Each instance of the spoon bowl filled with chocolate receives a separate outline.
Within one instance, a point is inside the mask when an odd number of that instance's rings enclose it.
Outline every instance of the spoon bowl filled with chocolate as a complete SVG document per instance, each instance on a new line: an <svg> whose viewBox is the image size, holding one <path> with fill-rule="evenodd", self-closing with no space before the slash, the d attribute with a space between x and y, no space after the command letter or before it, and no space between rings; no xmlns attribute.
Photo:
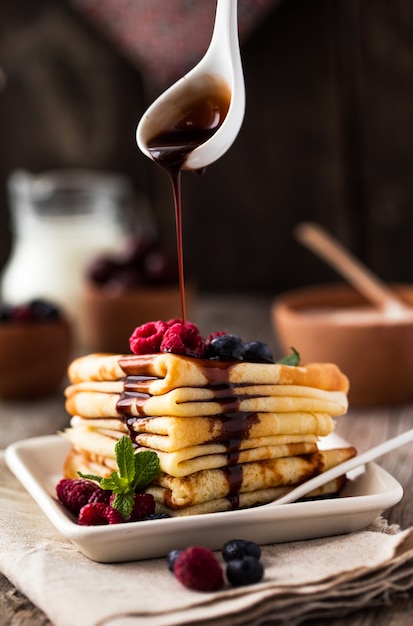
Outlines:
<svg viewBox="0 0 413 626"><path fill-rule="evenodd" d="M148 109L139 123L136 136L138 145L144 154L156 161L168 162L170 167L174 163L178 169L201 170L215 161L226 152L233 143L240 129L243 120L245 107L245 90L238 38L237 19L237 0L218 0L214 30L210 45L204 57L193 69L163 93Z"/></svg>

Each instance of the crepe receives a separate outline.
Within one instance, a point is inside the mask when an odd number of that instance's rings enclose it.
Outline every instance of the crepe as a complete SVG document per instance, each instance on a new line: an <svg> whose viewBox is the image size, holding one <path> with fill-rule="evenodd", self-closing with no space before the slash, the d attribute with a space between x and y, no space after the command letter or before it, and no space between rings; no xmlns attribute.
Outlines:
<svg viewBox="0 0 413 626"><path fill-rule="evenodd" d="M126 423L123 418L83 418L75 415L70 422L72 427L80 427L105 432L110 436L129 434L137 445L167 452L171 452L204 443L227 441L233 446L245 445L244 439L259 439L266 444L296 443L302 441L317 443L318 436L328 435L333 431L334 423L331 417L325 414L253 414L210 417L180 418L170 416L140 419Z"/></svg>
<svg viewBox="0 0 413 626"><path fill-rule="evenodd" d="M144 491L153 495L156 503L156 510L174 516L182 516L238 509L261 505L272 501L284 494L290 488L295 486L317 474L355 455L355 448L347 448L344 450L331 450L315 454L303 459L297 458L281 459L277 462L255 463L232 466L230 470L223 469L213 471L207 470L193 474L189 480L174 479L163 474ZM65 460L65 476L76 477L78 471L104 476L109 475L110 471L105 464L105 459L86 455L72 450ZM336 495L346 482L346 477L342 476L309 493L308 498L324 495ZM264 484L257 477L263 472L266 476L266 484L271 484L271 477L277 476L274 486L257 488L257 483ZM231 474L235 476L239 488L234 490L234 480L231 484ZM283 477L283 468L288 470Z"/></svg>
<svg viewBox="0 0 413 626"><path fill-rule="evenodd" d="M67 391L66 407L69 413L90 417L107 417L126 414L133 416L158 416L171 415L179 417L212 416L236 410L243 412L324 412L334 416L342 415L348 407L345 393L285 385L273 388L271 396L268 388L263 389L264 396L256 387L248 394L244 393L245 389L227 391L220 397L210 388L179 388L158 396L137 397L105 392L79 390L77 386L70 387Z"/></svg>
<svg viewBox="0 0 413 626"><path fill-rule="evenodd" d="M154 395L163 394L180 387L200 387L227 382L231 384L292 385L310 386L321 389L348 392L349 381L336 365L331 363L312 363L305 366L290 366L282 364L273 364L195 359L170 353L161 353L146 355L121 355L91 354L74 360L70 365L68 371L69 380L73 383L79 383L85 381L118 381L126 375L143 377L139 391Z"/></svg>
<svg viewBox="0 0 413 626"><path fill-rule="evenodd" d="M166 452L156 448L162 472L175 477L183 477L201 470L225 467L229 464L240 463L290 456L310 454L318 450L315 438L310 436L290 437L284 436L281 441L276 437L263 437L252 439L245 439L232 445L225 443L217 442L185 447L173 452ZM106 457L108 466L113 469L117 469L115 462L114 441L118 440L123 433L119 431L107 429L93 429L79 425L66 433L76 450L91 451L98 457ZM139 450L154 450L153 447L140 446Z"/></svg>
<svg viewBox="0 0 413 626"><path fill-rule="evenodd" d="M70 427L63 433L73 445L65 463L65 476L75 476L78 470L103 476L116 469L115 443L124 434L130 436L138 452L145 450L155 451L159 457L161 472L145 490L155 498L158 510L180 515L254 506L272 500L280 490L296 484L354 455L356 451L352 447L323 451L318 450L318 438L330 434L334 428L334 419L346 413L348 380L335 364L315 363L300 367L275 364L211 361L165 353L150 355L90 355L74 360L69 368L70 385L66 388L66 408L72 416ZM343 481L334 481L323 491L336 493Z"/></svg>

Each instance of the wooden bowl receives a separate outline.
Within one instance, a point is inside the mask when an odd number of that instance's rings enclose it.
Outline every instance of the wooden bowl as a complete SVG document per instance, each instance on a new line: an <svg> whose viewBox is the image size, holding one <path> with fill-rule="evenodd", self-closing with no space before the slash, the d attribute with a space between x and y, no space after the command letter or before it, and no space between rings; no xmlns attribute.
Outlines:
<svg viewBox="0 0 413 626"><path fill-rule="evenodd" d="M300 289L282 295L274 301L271 312L274 329L281 347L287 353L292 345L299 351L303 364L313 361L336 362L350 380L349 401L351 405L378 405L400 403L413 401L413 317L400 321L392 321L373 309L363 298L350 287L342 285L326 285ZM393 286L406 303L413 306L413 286Z"/></svg>
<svg viewBox="0 0 413 626"><path fill-rule="evenodd" d="M11 321L0 325L0 397L4 399L26 399L44 396L57 392L63 382L71 356L72 342L71 328L68 322L64 320L40 321L27 323L23 322Z"/></svg>
<svg viewBox="0 0 413 626"><path fill-rule="evenodd" d="M81 329L82 343L87 350L94 352L130 353L129 339L136 327L150 321L165 320L181 317L180 291L178 286L172 286L131 289L123 291L113 290L88 283L85 287L82 297L82 314ZM193 295L192 289L186 289L187 315L191 314Z"/></svg>

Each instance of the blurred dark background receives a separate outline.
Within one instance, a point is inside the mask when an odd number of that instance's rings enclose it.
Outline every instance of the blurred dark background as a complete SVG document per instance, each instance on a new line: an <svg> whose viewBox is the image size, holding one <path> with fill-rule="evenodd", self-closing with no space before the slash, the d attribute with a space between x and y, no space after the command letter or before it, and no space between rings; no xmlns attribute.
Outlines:
<svg viewBox="0 0 413 626"><path fill-rule="evenodd" d="M321 223L386 280L408 282L413 280L413 9L412 0L279 0L270 7L261 21L243 39L242 48L247 94L247 112L240 135L230 151L200 177L187 172L183 174L185 263L203 290L278 292L299 285L336 279L336 274L293 240L293 226L307 219ZM141 116L153 99L167 86L164 76L134 61L70 0L2 0L0 11L0 268L10 253L9 207L6 192L6 179L16 167L36 172L63 167L82 167L125 173L148 199L166 247L175 246L174 216L170 184L165 174L137 150L134 131ZM205 2L213 21L216 0ZM171 40L159 38L155 45L171 46ZM195 59L188 59L188 70ZM211 34L204 32L206 43Z"/></svg>

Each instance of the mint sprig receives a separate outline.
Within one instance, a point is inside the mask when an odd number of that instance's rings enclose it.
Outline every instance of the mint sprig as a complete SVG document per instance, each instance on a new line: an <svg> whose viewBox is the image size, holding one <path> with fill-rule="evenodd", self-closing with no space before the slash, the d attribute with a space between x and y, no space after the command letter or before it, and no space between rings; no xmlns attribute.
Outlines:
<svg viewBox="0 0 413 626"><path fill-rule="evenodd" d="M300 355L298 351L293 347L291 347L291 349L292 353L285 356L276 362L276 363L288 365L293 366L298 366L300 363Z"/></svg>
<svg viewBox="0 0 413 626"><path fill-rule="evenodd" d="M151 482L152 480L160 471L159 457L154 451L143 451L135 454L132 442L130 438L126 436L122 436L116 444L115 449L116 461L120 472L112 471L109 477L105 478L89 474L77 473L83 478L93 480L99 483L102 489L112 491L115 496L112 506L118 510L125 520L130 514L134 504L134 496L135 492L141 489Z"/></svg>

